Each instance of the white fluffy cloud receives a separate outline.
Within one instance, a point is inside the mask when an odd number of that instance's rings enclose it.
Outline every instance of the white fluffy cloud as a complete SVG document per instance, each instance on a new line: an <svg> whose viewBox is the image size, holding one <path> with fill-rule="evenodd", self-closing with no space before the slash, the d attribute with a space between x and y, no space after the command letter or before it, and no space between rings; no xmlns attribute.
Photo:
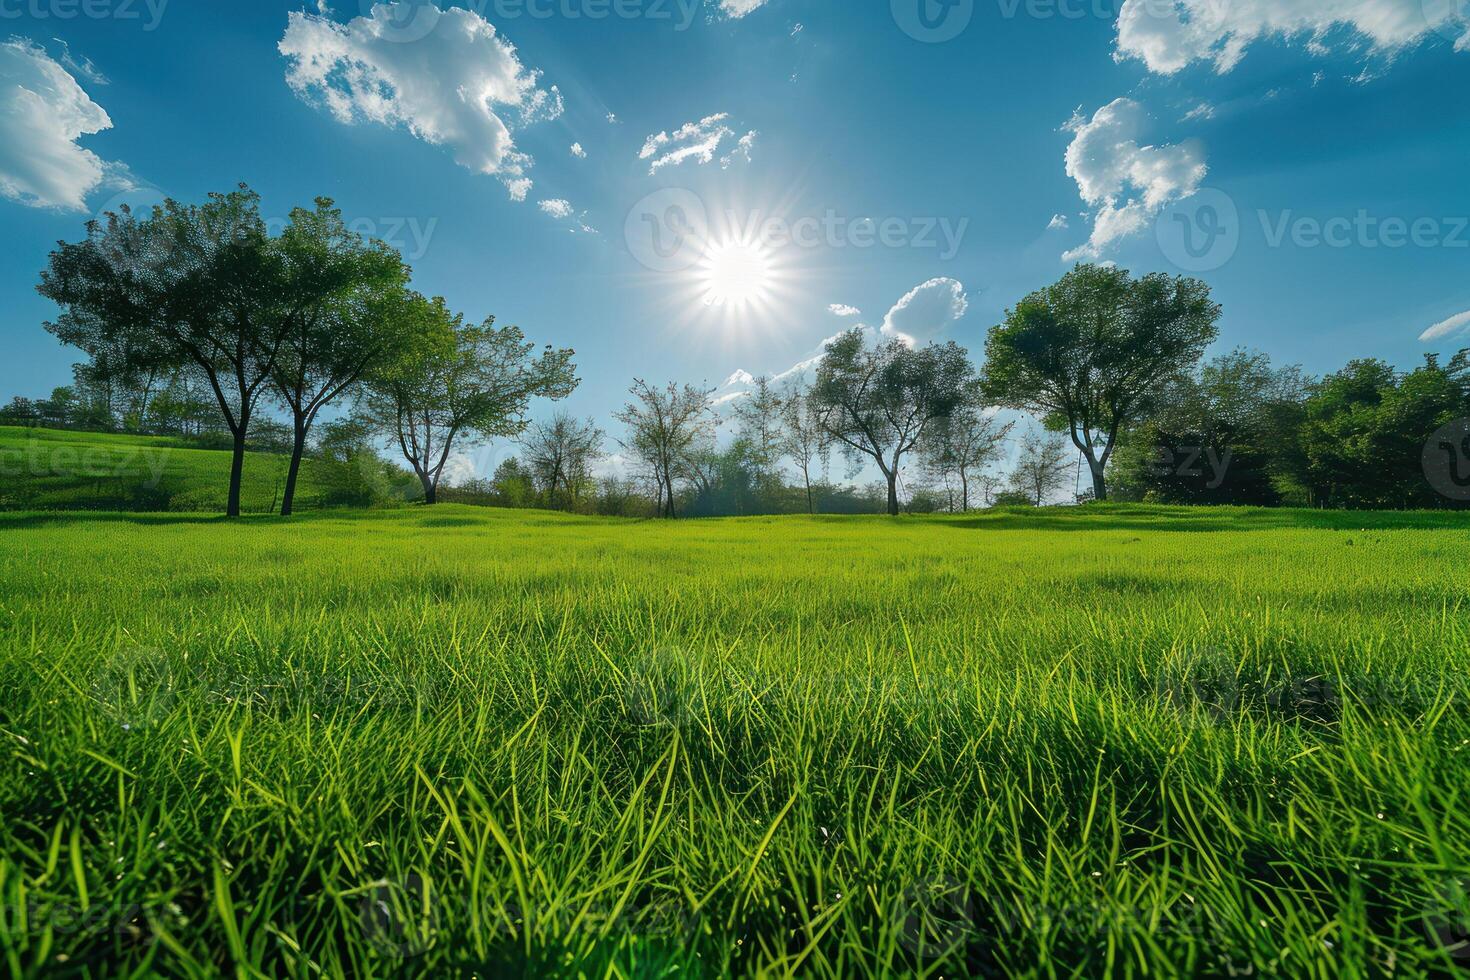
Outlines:
<svg viewBox="0 0 1470 980"><path fill-rule="evenodd" d="M726 15L737 19L745 16L765 5L769 0L720 0L720 8Z"/></svg>
<svg viewBox="0 0 1470 980"><path fill-rule="evenodd" d="M1050 220L1048 226L1048 230L1064 230L1070 227L1070 223L1069 219L1065 214L1057 213Z"/></svg>
<svg viewBox="0 0 1470 980"><path fill-rule="evenodd" d="M567 199L554 199L541 200L538 205L541 211L558 221L566 221L570 220L573 226L570 230L574 233L597 234L597 230L587 223L587 212L583 211L579 215L571 203Z"/></svg>
<svg viewBox="0 0 1470 980"><path fill-rule="evenodd" d="M579 159L587 159L587 153L579 142L574 142L570 148L571 155Z"/></svg>
<svg viewBox="0 0 1470 980"><path fill-rule="evenodd" d="M649 136L639 154L639 160L651 160L649 174L654 174L664 167L678 165L692 159L700 164L707 164L713 161L724 141L736 138L736 132L729 124L729 114L717 113L706 117L697 122L687 123L671 133L665 131ZM739 156L748 161L758 133L753 130L738 138L730 151L721 160L721 166L728 167Z"/></svg>
<svg viewBox="0 0 1470 980"><path fill-rule="evenodd" d="M861 310L855 307L844 304L830 304L827 310L832 314L839 317L849 317L861 315Z"/></svg>
<svg viewBox="0 0 1470 980"><path fill-rule="evenodd" d="M322 16L293 11L278 50L290 61L285 78L298 97L323 104L342 123L365 121L404 129L429 143L451 147L455 161L473 171L501 178L515 200L523 200L532 183L526 175L532 158L517 150L509 126L559 116L563 103L557 87L540 88L540 72L523 67L513 46L501 37L490 23L471 10L399 3L374 4L370 13L341 24ZM404 33L410 21L413 33Z"/></svg>
<svg viewBox="0 0 1470 980"><path fill-rule="evenodd" d="M1470 48L1470 34L1463 16L1456 12L1460 0L1125 0L1117 21L1117 57L1137 58L1155 73L1174 74L1195 61L1210 61L1222 74L1235 67L1253 42L1274 37L1304 39L1314 52L1322 50L1324 33L1337 28L1351 29L1380 51L1392 51L1416 42L1436 31L1459 39L1457 48Z"/></svg>
<svg viewBox="0 0 1470 980"><path fill-rule="evenodd" d="M962 317L968 309L968 301L963 284L954 279L941 277L930 280L912 289L895 304L886 315L880 332L884 335L901 339L912 346L919 341L931 339L945 327Z"/></svg>
<svg viewBox="0 0 1470 980"><path fill-rule="evenodd" d="M1470 332L1470 310L1448 318L1427 329L1420 337L1421 342L1433 342L1450 337L1462 332Z"/></svg>
<svg viewBox="0 0 1470 980"><path fill-rule="evenodd" d="M28 206L83 211L87 195L120 169L77 144L79 138L112 128L112 122L105 110L91 99L72 75L40 47L20 38L0 44L0 196Z"/></svg>
<svg viewBox="0 0 1470 980"><path fill-rule="evenodd" d="M1195 139L1176 145L1140 145L1145 119L1141 105L1123 97L1098 110L1090 122L1077 115L1066 127L1075 134L1066 152L1066 173L1076 181L1083 200L1094 209L1092 235L1087 243L1063 256L1066 261L1097 258L1115 242L1141 231L1164 207L1197 192L1207 172L1203 147Z"/></svg>

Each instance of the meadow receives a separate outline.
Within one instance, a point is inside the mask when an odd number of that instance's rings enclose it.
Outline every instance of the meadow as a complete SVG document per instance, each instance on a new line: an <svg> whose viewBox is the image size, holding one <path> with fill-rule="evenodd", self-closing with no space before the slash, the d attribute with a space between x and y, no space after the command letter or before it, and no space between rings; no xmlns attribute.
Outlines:
<svg viewBox="0 0 1470 980"><path fill-rule="evenodd" d="M963 976L1432 976L1470 965L1470 713L1470 516L1104 507L925 518L786 518L656 523L444 506L230 521L190 514L0 513L0 956L11 976Z"/></svg>

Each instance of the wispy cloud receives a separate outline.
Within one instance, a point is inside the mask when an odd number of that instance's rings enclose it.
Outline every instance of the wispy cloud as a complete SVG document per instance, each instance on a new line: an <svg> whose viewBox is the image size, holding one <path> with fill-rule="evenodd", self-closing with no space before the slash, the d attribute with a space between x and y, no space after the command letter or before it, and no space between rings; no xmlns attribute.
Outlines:
<svg viewBox="0 0 1470 980"><path fill-rule="evenodd" d="M1422 333L1419 339L1423 342L1435 342L1458 334L1462 332L1470 332L1470 311L1466 311L1450 317L1430 327Z"/></svg>

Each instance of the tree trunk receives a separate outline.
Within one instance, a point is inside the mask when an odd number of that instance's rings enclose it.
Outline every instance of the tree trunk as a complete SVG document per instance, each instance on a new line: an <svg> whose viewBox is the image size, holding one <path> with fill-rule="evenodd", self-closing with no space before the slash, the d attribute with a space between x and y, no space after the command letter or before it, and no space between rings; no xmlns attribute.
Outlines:
<svg viewBox="0 0 1470 980"><path fill-rule="evenodd" d="M1087 454L1089 466L1092 474L1095 500L1099 502L1105 502L1108 498L1108 492L1104 469L1096 461L1091 454Z"/></svg>
<svg viewBox="0 0 1470 980"><path fill-rule="evenodd" d="M227 507L227 517L234 518L241 516L241 489L246 443L246 427L243 421L233 434L233 451Z"/></svg>
<svg viewBox="0 0 1470 980"><path fill-rule="evenodd" d="M425 501L426 505L433 505L437 503L437 481L431 479L429 475L421 472L420 477L425 495Z"/></svg>
<svg viewBox="0 0 1470 980"><path fill-rule="evenodd" d="M305 429L298 423L295 428L292 456L286 478L280 514L284 517L289 517L293 514L294 495L301 463L304 453L306 434Z"/></svg>
<svg viewBox="0 0 1470 980"><path fill-rule="evenodd" d="M962 513L968 513L969 507L969 500L968 479L963 469L960 473Z"/></svg>
<svg viewBox="0 0 1470 980"><path fill-rule="evenodd" d="M898 516L900 513L900 509L897 490L897 480L898 474L896 468L893 472L887 475L888 491L888 512L890 516Z"/></svg>
<svg viewBox="0 0 1470 980"><path fill-rule="evenodd" d="M809 476L805 481L806 494L808 506L808 511L809 515L814 515L814 507L813 496Z"/></svg>

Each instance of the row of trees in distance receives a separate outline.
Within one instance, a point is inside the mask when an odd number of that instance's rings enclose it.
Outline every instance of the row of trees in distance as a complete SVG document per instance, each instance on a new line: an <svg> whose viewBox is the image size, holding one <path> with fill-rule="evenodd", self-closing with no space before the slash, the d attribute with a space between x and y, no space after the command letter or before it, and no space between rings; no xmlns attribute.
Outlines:
<svg viewBox="0 0 1470 980"><path fill-rule="evenodd" d="M921 497L954 511L993 501L1043 503L1063 491L1071 468L1086 466L1092 499L1346 507L1444 506L1457 503L1427 483L1419 460L1436 429L1470 415L1470 357L1464 352L1404 374L1377 360L1360 360L1320 380L1241 350L1200 363L1217 336L1221 309L1200 280L1080 264L1057 282L1024 298L989 332L980 368L953 342L920 346L855 330L830 341L812 374L780 386L761 378L732 407L734 437L722 446L716 434L723 421L706 386L636 380L619 412L621 455L656 515L788 511L796 498L812 513L840 494L826 476L834 454L848 464L848 479L864 471L881 475L882 508L892 515ZM38 288L62 308L49 330L87 354L72 387L28 408L43 419L157 420L227 436L233 453L228 512L238 515L240 475L250 434L282 425L260 410L263 400L281 408L291 457L281 513L291 513L297 473L317 419L331 405L397 451L418 479L426 503L436 502L448 463L468 439L516 439L521 455L467 489L478 499L588 510L607 439L596 423L560 413L533 427L526 414L533 398L564 399L578 385L571 349L537 348L515 327L473 322L411 289L409 270L394 249L351 232L329 199L293 212L280 235L268 234L255 193L243 186L194 206L169 201L144 216L125 209L88 224L86 238L54 250ZM1007 456L1014 426L997 418L1001 408L1029 413L1049 434L1028 431L1003 489L995 468ZM1446 447L1470 463L1470 445Z"/></svg>

